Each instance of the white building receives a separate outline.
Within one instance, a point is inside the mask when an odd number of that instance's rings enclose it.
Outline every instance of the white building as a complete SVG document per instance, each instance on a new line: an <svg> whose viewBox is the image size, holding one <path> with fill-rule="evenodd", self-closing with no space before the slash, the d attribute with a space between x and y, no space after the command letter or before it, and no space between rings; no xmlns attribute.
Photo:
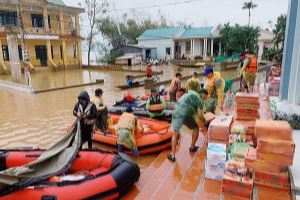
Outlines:
<svg viewBox="0 0 300 200"><path fill-rule="evenodd" d="M176 59L185 58L190 59L199 58L204 59L208 56L218 55L219 50L221 46L219 44L219 27L215 28L211 27L202 27L200 28L191 28L187 29L181 28L171 28L153 29L147 30L141 35L137 38L139 46L140 45L154 46L156 49L156 58L169 60L170 59Z"/></svg>
<svg viewBox="0 0 300 200"><path fill-rule="evenodd" d="M260 36L258 38L258 59L261 59L264 51L265 50L272 48L274 48L274 35L272 31L261 29L260 32Z"/></svg>

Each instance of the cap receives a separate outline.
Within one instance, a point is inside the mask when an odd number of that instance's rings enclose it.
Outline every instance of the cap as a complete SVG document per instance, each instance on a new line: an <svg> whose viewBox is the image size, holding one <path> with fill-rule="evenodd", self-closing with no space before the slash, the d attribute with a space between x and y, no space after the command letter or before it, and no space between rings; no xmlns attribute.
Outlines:
<svg viewBox="0 0 300 200"><path fill-rule="evenodd" d="M203 76L207 76L209 73L213 73L213 68L209 66L208 67L207 66L202 74Z"/></svg>

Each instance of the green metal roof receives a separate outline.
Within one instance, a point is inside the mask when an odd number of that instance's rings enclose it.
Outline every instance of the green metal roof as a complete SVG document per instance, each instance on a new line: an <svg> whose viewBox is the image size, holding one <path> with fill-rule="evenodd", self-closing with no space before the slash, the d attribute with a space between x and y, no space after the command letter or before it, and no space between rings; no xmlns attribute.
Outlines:
<svg viewBox="0 0 300 200"><path fill-rule="evenodd" d="M140 40L154 39L167 38L171 38L175 35L178 30L178 28L161 28L159 29L150 29L143 32L137 39Z"/></svg>
<svg viewBox="0 0 300 200"><path fill-rule="evenodd" d="M62 1L64 0L47 0L48 3L52 3L56 5L58 5L65 6L64 2Z"/></svg>
<svg viewBox="0 0 300 200"><path fill-rule="evenodd" d="M212 33L213 27L203 27L199 28L192 28L188 29L185 31L184 32L180 37L181 38L188 38L195 37L210 36Z"/></svg>

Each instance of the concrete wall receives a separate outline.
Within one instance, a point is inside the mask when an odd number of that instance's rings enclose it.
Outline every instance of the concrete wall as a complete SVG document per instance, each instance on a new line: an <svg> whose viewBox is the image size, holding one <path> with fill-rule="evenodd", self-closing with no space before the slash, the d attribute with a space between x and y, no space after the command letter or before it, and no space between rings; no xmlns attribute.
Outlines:
<svg viewBox="0 0 300 200"><path fill-rule="evenodd" d="M156 55L157 59L164 59L169 57L170 56L166 55L166 48L171 48L171 59L175 58L174 57L174 43L172 39L159 39L157 40L139 40L138 43L140 45L151 46L156 47Z"/></svg>

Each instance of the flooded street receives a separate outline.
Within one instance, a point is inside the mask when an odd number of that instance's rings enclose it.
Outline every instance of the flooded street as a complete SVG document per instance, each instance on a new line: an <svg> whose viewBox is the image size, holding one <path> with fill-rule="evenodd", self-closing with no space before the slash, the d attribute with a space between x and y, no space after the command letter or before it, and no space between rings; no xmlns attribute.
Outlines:
<svg viewBox="0 0 300 200"><path fill-rule="evenodd" d="M0 91L1 102L0 109L1 116L0 119L0 148L29 147L33 146L37 147L46 148L58 140L66 131L67 127L71 124L74 119L72 115L73 107L77 99L77 95L83 90L87 90L91 97L94 93L94 90L99 87L103 88L104 92L104 99L107 105L112 105L113 102L122 98L124 91L115 88L116 85L121 85L125 83L125 75L130 72L99 71L97 70L85 70L73 69L73 70L53 72L41 72L32 74L32 83L35 89L43 89L59 87L91 82L97 79L104 79L104 84L95 85L55 91L33 95L2 89ZM164 70L164 74L160 76L160 81L170 79L177 71L177 66L164 66L152 67L156 71ZM142 167L151 161L156 155L151 155L138 160ZM203 69L184 68L182 72L184 76L191 75L193 71L202 71ZM146 90L142 87L130 90L136 95L143 95ZM225 73L225 77L230 77L235 76L235 71L229 71ZM1 76L0 79L9 79L9 76ZM141 73L130 73L136 75ZM140 78L142 81L144 78Z"/></svg>

